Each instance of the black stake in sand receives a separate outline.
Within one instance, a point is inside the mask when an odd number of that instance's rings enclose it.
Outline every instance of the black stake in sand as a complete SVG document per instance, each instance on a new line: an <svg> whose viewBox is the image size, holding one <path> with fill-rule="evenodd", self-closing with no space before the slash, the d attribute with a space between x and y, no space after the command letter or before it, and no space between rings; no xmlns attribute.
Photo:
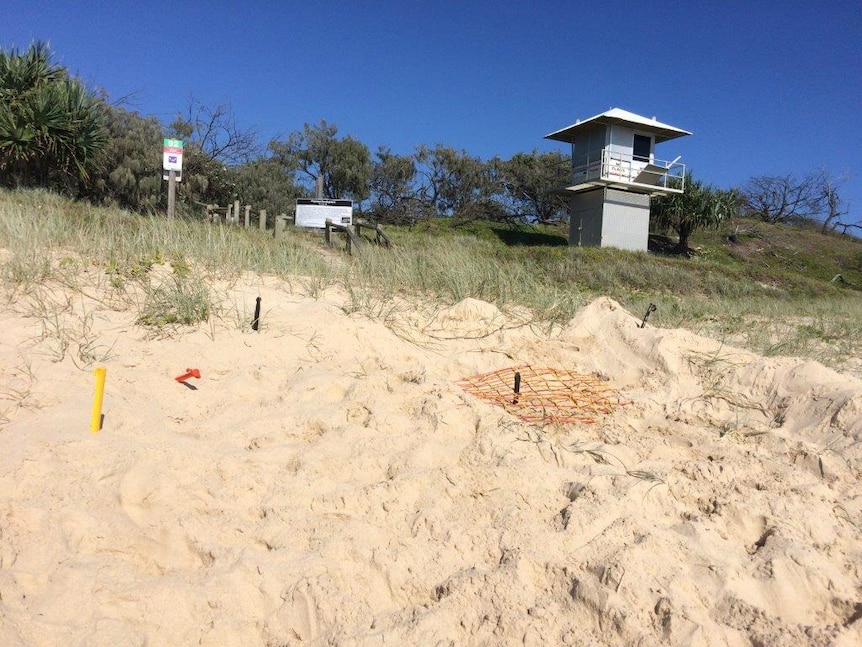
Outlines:
<svg viewBox="0 0 862 647"><path fill-rule="evenodd" d="M251 326L253 331L258 331L259 327L259 321L261 305L261 297L256 297L256 304L254 316Z"/></svg>
<svg viewBox="0 0 862 647"><path fill-rule="evenodd" d="M513 404L518 404L518 395L520 392L521 376L519 372L516 372L514 376L514 390L515 396L513 400Z"/></svg>
<svg viewBox="0 0 862 647"><path fill-rule="evenodd" d="M644 328L647 320L650 314L656 310L656 306L654 304L650 303L645 314L642 322L639 327Z"/></svg>

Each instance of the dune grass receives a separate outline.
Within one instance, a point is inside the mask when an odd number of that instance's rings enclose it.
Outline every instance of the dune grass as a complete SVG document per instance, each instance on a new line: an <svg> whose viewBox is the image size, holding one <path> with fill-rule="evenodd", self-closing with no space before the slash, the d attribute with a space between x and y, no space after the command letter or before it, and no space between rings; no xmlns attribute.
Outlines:
<svg viewBox="0 0 862 647"><path fill-rule="evenodd" d="M491 302L506 311L516 308L551 327L569 320L580 308L598 295L610 295L639 318L651 302L658 307L648 321L655 326L683 327L764 353L811 357L840 368L862 354L862 242L758 224L733 225L735 231L744 231L732 246L725 238L729 231L696 235L693 241L699 251L693 259L595 248L569 249L563 231L557 228L434 221L411 227L385 228L394 244L391 250L368 244L354 258L324 247L321 235L290 230L278 240L258 230L211 224L191 219L172 220L75 203L42 191L0 191L0 276L8 302L54 280L74 287L83 267L97 268L106 280L105 292L125 293L131 285L141 294L126 305L137 309L139 324L151 327L192 324L218 314L218 297L208 288L214 279L234 279L244 272L275 275L314 296L327 286L340 285L349 296L348 309L386 320L393 303L429 299L451 304L469 296ZM153 281L153 266L170 267L170 280Z"/></svg>

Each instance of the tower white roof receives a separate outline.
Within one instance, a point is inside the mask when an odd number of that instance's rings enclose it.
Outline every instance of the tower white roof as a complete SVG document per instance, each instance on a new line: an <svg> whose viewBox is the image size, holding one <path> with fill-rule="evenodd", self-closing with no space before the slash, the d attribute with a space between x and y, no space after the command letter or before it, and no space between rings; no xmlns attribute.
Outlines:
<svg viewBox="0 0 862 647"><path fill-rule="evenodd" d="M632 126L638 130L654 133L656 143L692 134L691 132L660 122L653 118L649 118L618 108L613 108L605 112L585 120L579 120L574 124L546 135L545 138L565 142L572 143L579 132L585 129L601 124L620 124Z"/></svg>

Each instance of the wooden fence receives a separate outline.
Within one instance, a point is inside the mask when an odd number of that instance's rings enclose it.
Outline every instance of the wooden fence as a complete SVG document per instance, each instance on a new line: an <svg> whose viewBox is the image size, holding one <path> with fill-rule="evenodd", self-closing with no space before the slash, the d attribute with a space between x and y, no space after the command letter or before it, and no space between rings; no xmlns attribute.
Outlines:
<svg viewBox="0 0 862 647"><path fill-rule="evenodd" d="M206 212L206 218L207 222L231 224L248 228L252 226L252 221L256 216L258 228L264 233L267 229L267 213L265 209L258 210L257 214L252 213L252 208L249 204L241 207L239 200L225 206L220 206L216 204L205 204ZM283 213L275 217L273 234L277 238L284 234L288 221L293 218Z"/></svg>
<svg viewBox="0 0 862 647"><path fill-rule="evenodd" d="M379 224L358 220L351 225L337 224L328 219L325 221L324 238L328 247L333 244L333 232L344 233L346 237L346 251L351 254L360 253L362 237L362 229L371 230L374 236L374 240L377 244L387 248L391 247L391 241L383 231ZM241 206L238 200L226 206L198 203L206 207L206 222L230 224L238 226L250 227L255 216L250 205ZM275 217L273 234L276 239L284 235L288 223L294 218L283 213ZM266 209L259 209L256 215L258 228L264 233L267 229L267 213Z"/></svg>
<svg viewBox="0 0 862 647"><path fill-rule="evenodd" d="M359 254L361 249L360 245L362 228L370 229L375 232L375 239L378 245L381 245L387 248L391 246L391 241L382 230L380 225L358 220L352 225L346 225L333 223L329 218L325 222L325 228L324 233L325 241L328 246L332 246L332 232L343 232L346 236L346 249L348 253L352 255L354 250Z"/></svg>

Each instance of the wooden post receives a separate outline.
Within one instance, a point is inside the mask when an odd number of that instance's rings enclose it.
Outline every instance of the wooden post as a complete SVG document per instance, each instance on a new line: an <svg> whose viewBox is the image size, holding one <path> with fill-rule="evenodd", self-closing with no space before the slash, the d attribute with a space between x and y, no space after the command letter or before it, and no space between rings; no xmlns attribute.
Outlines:
<svg viewBox="0 0 862 647"><path fill-rule="evenodd" d="M168 201L167 214L169 219L175 218L176 187L176 171L174 170L169 171L168 188Z"/></svg>
<svg viewBox="0 0 862 647"><path fill-rule="evenodd" d="M385 247L389 248L392 245L389 239L383 231L379 223L375 225L375 232L376 230L378 244L382 242Z"/></svg>
<svg viewBox="0 0 862 647"><path fill-rule="evenodd" d="M344 230L347 236L347 251L352 256L354 248L358 256L361 252L360 239L349 226L345 226Z"/></svg>
<svg viewBox="0 0 862 647"><path fill-rule="evenodd" d="M259 211L259 227L260 231L266 231L266 210L264 209Z"/></svg>
<svg viewBox="0 0 862 647"><path fill-rule="evenodd" d="M229 223L231 219L231 205L229 202L226 208L225 219L225 223Z"/></svg>
<svg viewBox="0 0 862 647"><path fill-rule="evenodd" d="M250 218L251 206L246 204L245 208L244 223L245 228L248 228L250 225Z"/></svg>
<svg viewBox="0 0 862 647"><path fill-rule="evenodd" d="M234 201L233 223L238 225L239 223L240 204L239 200Z"/></svg>
<svg viewBox="0 0 862 647"><path fill-rule="evenodd" d="M331 219L325 219L325 242L327 246L331 246L331 235L332 223Z"/></svg>
<svg viewBox="0 0 862 647"><path fill-rule="evenodd" d="M207 203L206 208L206 221L208 222L212 222L213 215L212 212L212 205Z"/></svg>
<svg viewBox="0 0 862 647"><path fill-rule="evenodd" d="M278 239L283 235L286 227L286 215L282 214L277 216L275 220L274 238Z"/></svg>

